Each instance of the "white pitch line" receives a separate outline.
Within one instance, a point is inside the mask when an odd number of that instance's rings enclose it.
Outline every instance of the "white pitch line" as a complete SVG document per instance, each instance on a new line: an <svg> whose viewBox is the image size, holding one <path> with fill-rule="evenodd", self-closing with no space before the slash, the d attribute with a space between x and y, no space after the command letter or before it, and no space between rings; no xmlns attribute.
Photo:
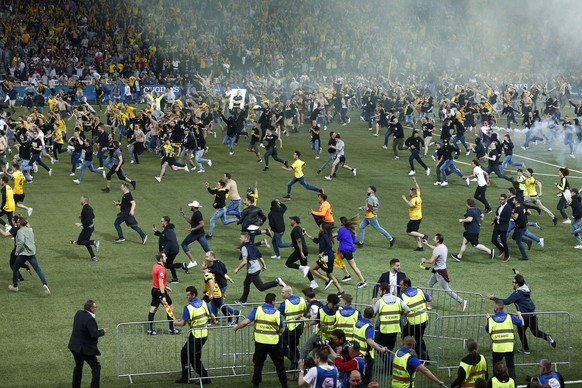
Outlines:
<svg viewBox="0 0 582 388"><path fill-rule="evenodd" d="M554 167L559 168L563 168L564 166L557 165L550 163L546 162L531 158L526 157L522 155L515 154L515 156L517 156L524 159L536 162ZM569 168L570 171L576 172L582 174L582 171L576 170Z"/></svg>

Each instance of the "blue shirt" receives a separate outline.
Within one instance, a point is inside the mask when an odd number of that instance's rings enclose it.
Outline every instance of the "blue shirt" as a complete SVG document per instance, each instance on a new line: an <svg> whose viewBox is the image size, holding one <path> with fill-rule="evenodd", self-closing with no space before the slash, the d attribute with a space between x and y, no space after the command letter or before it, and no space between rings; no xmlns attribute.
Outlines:
<svg viewBox="0 0 582 388"><path fill-rule="evenodd" d="M367 328L365 332L365 338L368 339L373 339L374 337L374 327L370 320L369 320L365 318L361 318L356 322L355 327L359 329L360 328L367 324L370 324Z"/></svg>
<svg viewBox="0 0 582 388"><path fill-rule="evenodd" d="M287 300L288 301L294 305L295 305L299 304L301 300L299 296L293 295L292 295L288 297ZM285 301L281 303L278 309L281 313L283 315L285 315Z"/></svg>
<svg viewBox="0 0 582 388"><path fill-rule="evenodd" d="M275 307L270 304L265 303L261 306L263 310L266 314L274 314L277 310ZM250 321L254 321L257 309L258 308L254 308L247 317ZM280 328L284 328L284 322L282 318L280 321Z"/></svg>
<svg viewBox="0 0 582 388"><path fill-rule="evenodd" d="M358 313L358 319L360 319L362 318L359 312L353 306L349 305L350 306L345 306L340 310L340 314L345 317L348 317L352 315L356 312Z"/></svg>
<svg viewBox="0 0 582 388"><path fill-rule="evenodd" d="M492 318L495 322L499 323L503 322L508 314L504 312L502 311L498 311L500 312L496 312L494 316L492 316ZM523 325L523 321L511 314L509 314L511 316L511 320L513 324L517 326L521 326ZM488 333L488 322L485 327L485 329Z"/></svg>
<svg viewBox="0 0 582 388"><path fill-rule="evenodd" d="M421 364L419 360L415 355L411 354L407 362L407 371L409 372L410 376ZM412 350L405 347L401 347L397 352L397 356L401 357L407 354L408 353L412 353Z"/></svg>
<svg viewBox="0 0 582 388"><path fill-rule="evenodd" d="M198 298L193 298L195 299L190 300L189 305L191 305L196 308L200 308L205 302L202 300ZM184 308L182 316L182 320L187 321L190 319L190 314L188 309L188 305L184 307Z"/></svg>
<svg viewBox="0 0 582 388"><path fill-rule="evenodd" d="M419 289L411 287L408 287L403 293L408 296L411 297L417 296L416 295L419 290ZM431 298L428 294L422 291L426 300L429 301Z"/></svg>

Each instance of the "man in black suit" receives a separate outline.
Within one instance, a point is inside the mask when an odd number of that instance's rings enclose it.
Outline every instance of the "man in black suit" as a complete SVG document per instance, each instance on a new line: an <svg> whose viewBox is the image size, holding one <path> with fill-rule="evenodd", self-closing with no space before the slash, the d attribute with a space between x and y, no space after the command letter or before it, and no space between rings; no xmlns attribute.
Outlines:
<svg viewBox="0 0 582 388"><path fill-rule="evenodd" d="M499 198L499 205L496 210L495 214L495 218L493 222L493 229L491 241L499 249L499 257L503 254L505 263L510 259L509 248L507 242L507 232L512 215L512 211L511 207L507 202L507 194L501 194Z"/></svg>
<svg viewBox="0 0 582 388"><path fill-rule="evenodd" d="M101 354L97 346L99 337L103 336L110 330L107 328L98 329L97 323L95 319L96 305L94 301L88 300L84 305L84 310L77 311L74 320L73 329L68 346L74 357L75 363L72 386L74 388L81 387L82 373L84 362L88 363L92 370L92 375L91 388L98 388L100 384L100 374L101 366L96 357Z"/></svg>
<svg viewBox="0 0 582 388"><path fill-rule="evenodd" d="M396 296L400 296L401 292L399 285L402 279L406 278L406 274L401 272L400 271L400 260L396 258L390 259L390 271L381 274L376 286L374 288L372 296L374 298L372 303L375 303L378 292L379 284L386 283L390 285L390 293Z"/></svg>

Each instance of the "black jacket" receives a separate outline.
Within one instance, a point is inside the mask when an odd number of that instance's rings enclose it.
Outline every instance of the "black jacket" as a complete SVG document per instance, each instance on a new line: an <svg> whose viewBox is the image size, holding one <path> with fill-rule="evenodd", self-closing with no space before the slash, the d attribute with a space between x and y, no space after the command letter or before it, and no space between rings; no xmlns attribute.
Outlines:
<svg viewBox="0 0 582 388"><path fill-rule="evenodd" d="M274 233L285 233L285 225L284 214L288 208L285 204L277 202L276 204L271 206L269 214L268 213L269 226Z"/></svg>
<svg viewBox="0 0 582 388"><path fill-rule="evenodd" d="M78 310L74 318L73 329L68 347L72 352L80 354L93 356L101 354L98 348L98 338L106 334L103 330L99 330L96 321L87 310Z"/></svg>
<svg viewBox="0 0 582 388"><path fill-rule="evenodd" d="M240 220L236 223L241 224L242 230L247 231L248 227L252 225L261 226L267 218L264 214L261 208L256 206L252 205L244 209L241 213Z"/></svg>
<svg viewBox="0 0 582 388"><path fill-rule="evenodd" d="M159 251L171 254L179 253L179 246L176 235L175 230L175 225L170 223L161 231L157 230L154 234L159 237Z"/></svg>

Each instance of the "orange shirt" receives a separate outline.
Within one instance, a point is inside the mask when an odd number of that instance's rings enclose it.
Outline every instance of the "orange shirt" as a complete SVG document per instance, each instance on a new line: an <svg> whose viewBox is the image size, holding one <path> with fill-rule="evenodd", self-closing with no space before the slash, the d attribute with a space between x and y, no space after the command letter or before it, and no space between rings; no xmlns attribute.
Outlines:
<svg viewBox="0 0 582 388"><path fill-rule="evenodd" d="M164 280L163 281L163 285L165 291L166 286L167 276L166 271L163 265L158 263L157 263L153 265L152 270L152 287L160 289L160 279Z"/></svg>
<svg viewBox="0 0 582 388"><path fill-rule="evenodd" d="M323 222L334 222L333 214L332 211L330 203L327 201L325 201L321 203L319 211L313 211L312 214L316 216L323 218Z"/></svg>

